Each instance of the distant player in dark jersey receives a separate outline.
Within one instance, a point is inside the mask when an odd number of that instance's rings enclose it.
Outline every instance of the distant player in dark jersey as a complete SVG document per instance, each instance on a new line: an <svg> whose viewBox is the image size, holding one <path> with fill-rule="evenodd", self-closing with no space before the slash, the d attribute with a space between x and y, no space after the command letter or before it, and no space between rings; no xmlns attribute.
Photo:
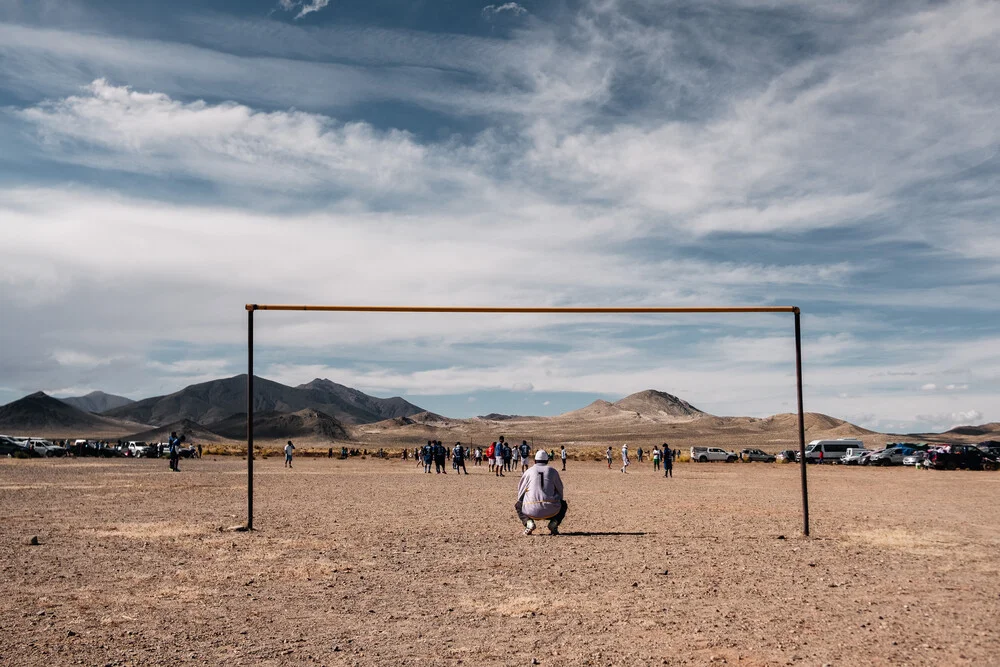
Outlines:
<svg viewBox="0 0 1000 667"><path fill-rule="evenodd" d="M521 444L518 448L521 462L521 466L522 472L528 469L531 451L531 449L526 440L523 440Z"/></svg>
<svg viewBox="0 0 1000 667"><path fill-rule="evenodd" d="M456 442L456 444L452 450L452 461L456 471L464 472L464 474L468 474L465 463L466 454L465 450L460 442Z"/></svg>

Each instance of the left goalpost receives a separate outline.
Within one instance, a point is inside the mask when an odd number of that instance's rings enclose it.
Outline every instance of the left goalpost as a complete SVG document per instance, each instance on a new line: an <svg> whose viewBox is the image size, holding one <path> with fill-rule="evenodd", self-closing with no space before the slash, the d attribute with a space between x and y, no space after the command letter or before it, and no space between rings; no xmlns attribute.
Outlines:
<svg viewBox="0 0 1000 667"><path fill-rule="evenodd" d="M253 393L254 311L299 311L369 313L498 314L715 314L750 313L791 313L794 317L796 379L803 529L803 536L810 535L804 425L800 308L795 306L668 307L466 307L444 306L402 306L245 304L248 320L248 360L246 393L247 403L247 519L245 530L253 531L253 461L253 420L254 416Z"/></svg>

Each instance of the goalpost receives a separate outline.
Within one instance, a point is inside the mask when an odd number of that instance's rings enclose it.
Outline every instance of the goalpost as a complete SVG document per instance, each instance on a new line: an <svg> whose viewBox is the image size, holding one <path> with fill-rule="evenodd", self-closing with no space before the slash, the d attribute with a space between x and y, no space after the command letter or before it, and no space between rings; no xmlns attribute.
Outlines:
<svg viewBox="0 0 1000 667"><path fill-rule="evenodd" d="M793 313L794 319L796 378L803 527L803 535L809 536L809 521L803 401L800 308L796 306L675 307L457 307L435 306L372 306L350 305L281 305L245 304L248 320L248 362L246 396L247 402L247 515L246 530L253 530L253 419L254 415L253 394L254 371L253 366L253 338L254 312L260 310L285 311L415 313L542 314L666 314L697 313Z"/></svg>

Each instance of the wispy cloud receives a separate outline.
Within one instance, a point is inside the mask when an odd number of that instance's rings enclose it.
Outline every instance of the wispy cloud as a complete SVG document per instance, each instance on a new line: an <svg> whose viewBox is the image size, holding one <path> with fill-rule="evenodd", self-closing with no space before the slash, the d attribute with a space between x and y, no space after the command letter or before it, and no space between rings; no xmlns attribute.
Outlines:
<svg viewBox="0 0 1000 667"><path fill-rule="evenodd" d="M492 4L484 6L482 10L483 16L492 17L502 14L509 14L515 16L519 16L528 13L527 9L521 5L515 2L509 2L501 4Z"/></svg>
<svg viewBox="0 0 1000 667"><path fill-rule="evenodd" d="M322 10L330 4L330 0L279 0L279 7L285 11L289 12L299 10L294 19L300 19L309 14Z"/></svg>

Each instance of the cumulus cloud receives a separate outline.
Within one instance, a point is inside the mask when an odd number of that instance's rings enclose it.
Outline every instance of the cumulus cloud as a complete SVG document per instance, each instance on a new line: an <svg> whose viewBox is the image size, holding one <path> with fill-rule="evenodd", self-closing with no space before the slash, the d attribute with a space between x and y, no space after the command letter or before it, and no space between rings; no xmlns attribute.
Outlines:
<svg viewBox="0 0 1000 667"><path fill-rule="evenodd" d="M937 385L933 383L929 383L922 385L921 390L926 391L936 391L937 389Z"/></svg>
<svg viewBox="0 0 1000 667"><path fill-rule="evenodd" d="M420 194L436 183L470 180L468 170L459 170L458 159L450 163L439 158L403 131L378 131L366 123L341 123L326 116L294 111L261 112L236 103L181 102L163 94L140 92L99 79L90 84L85 93L14 112L33 127L46 148L58 159L104 169L129 169L153 174L194 176L217 182L292 191L343 188L360 191Z"/></svg>

